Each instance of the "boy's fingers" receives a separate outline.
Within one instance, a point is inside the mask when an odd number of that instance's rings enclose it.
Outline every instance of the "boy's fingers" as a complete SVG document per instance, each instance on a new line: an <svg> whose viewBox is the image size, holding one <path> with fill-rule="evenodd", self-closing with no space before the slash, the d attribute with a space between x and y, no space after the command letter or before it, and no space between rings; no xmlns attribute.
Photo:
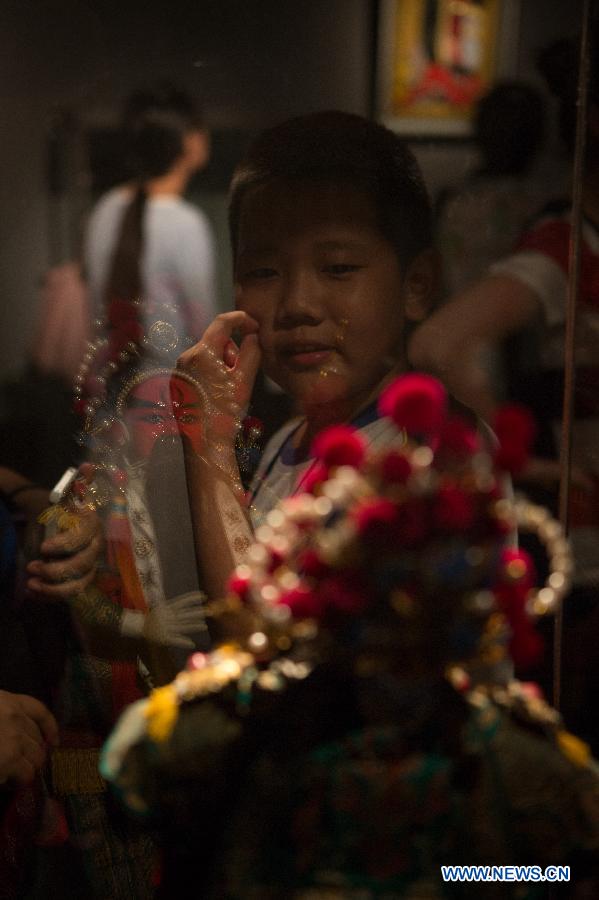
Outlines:
<svg viewBox="0 0 599 900"><path fill-rule="evenodd" d="M233 368L235 365L239 356L239 348L233 340L229 340L223 351L223 361L229 368Z"/></svg>
<svg viewBox="0 0 599 900"><path fill-rule="evenodd" d="M257 332L259 326L257 321L241 310L235 310L230 312L224 313L216 317L206 331L204 336L225 335L228 340L234 331L239 330L243 335Z"/></svg>
<svg viewBox="0 0 599 900"><path fill-rule="evenodd" d="M244 335L258 331L258 323L244 312L239 310L221 314L216 317L206 330L200 342L184 352L177 360L177 367L184 369L189 368L193 369L194 362L205 347L210 346L216 349L221 358L234 330L240 330Z"/></svg>
<svg viewBox="0 0 599 900"><path fill-rule="evenodd" d="M253 384L259 368L261 359L261 351L257 334L253 333L245 335L242 341L236 366L239 371L243 372L246 381Z"/></svg>

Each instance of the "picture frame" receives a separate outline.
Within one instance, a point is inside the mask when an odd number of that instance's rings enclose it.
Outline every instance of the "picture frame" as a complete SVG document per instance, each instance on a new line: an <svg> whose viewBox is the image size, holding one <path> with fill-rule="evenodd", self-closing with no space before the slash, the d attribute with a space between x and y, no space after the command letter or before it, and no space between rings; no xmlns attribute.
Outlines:
<svg viewBox="0 0 599 900"><path fill-rule="evenodd" d="M406 136L425 138L468 138L471 133L472 114L478 100L498 78L512 76L516 71L520 9L520 0L380 0L379 8L376 71L377 83L377 119L391 129Z"/></svg>

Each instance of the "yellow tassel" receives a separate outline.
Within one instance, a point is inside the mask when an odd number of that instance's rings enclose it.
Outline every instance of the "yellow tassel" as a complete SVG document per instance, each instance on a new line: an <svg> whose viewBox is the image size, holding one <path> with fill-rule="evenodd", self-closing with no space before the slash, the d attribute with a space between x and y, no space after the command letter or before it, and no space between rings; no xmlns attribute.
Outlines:
<svg viewBox="0 0 599 900"><path fill-rule="evenodd" d="M38 517L38 523L45 525L56 522L58 531L62 532L74 529L78 529L80 525L79 516L70 512L63 507L57 504L47 508Z"/></svg>
<svg viewBox="0 0 599 900"><path fill-rule="evenodd" d="M566 758L579 767L586 767L591 757L590 746L574 735L564 730L558 730L556 735L559 748Z"/></svg>
<svg viewBox="0 0 599 900"><path fill-rule="evenodd" d="M154 690L150 696L145 711L145 715L148 722L148 734L156 743L166 742L172 733L178 717L178 705L177 694L172 684Z"/></svg>

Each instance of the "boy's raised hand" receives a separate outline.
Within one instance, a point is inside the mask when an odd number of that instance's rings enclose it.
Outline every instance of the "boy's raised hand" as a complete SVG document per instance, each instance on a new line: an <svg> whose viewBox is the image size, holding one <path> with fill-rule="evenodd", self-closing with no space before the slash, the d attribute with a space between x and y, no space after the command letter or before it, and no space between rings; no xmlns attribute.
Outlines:
<svg viewBox="0 0 599 900"><path fill-rule="evenodd" d="M236 427L249 401L260 362L261 356L257 335L258 323L241 310L218 315L207 329L199 342L181 355L177 362L177 367L200 381L206 394L209 407L206 411L206 438L219 443L228 438L234 439ZM232 336L235 331L243 335L239 347L234 341Z"/></svg>

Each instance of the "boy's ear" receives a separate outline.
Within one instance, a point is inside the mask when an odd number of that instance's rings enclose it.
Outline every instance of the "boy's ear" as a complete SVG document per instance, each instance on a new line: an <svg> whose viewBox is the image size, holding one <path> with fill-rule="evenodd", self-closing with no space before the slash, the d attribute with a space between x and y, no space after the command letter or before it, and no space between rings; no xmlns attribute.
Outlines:
<svg viewBox="0 0 599 900"><path fill-rule="evenodd" d="M404 282L404 305L405 315L408 320L415 322L421 322L430 312L439 289L441 270L441 264L440 257L437 251L431 248L423 251L412 260L408 267Z"/></svg>

